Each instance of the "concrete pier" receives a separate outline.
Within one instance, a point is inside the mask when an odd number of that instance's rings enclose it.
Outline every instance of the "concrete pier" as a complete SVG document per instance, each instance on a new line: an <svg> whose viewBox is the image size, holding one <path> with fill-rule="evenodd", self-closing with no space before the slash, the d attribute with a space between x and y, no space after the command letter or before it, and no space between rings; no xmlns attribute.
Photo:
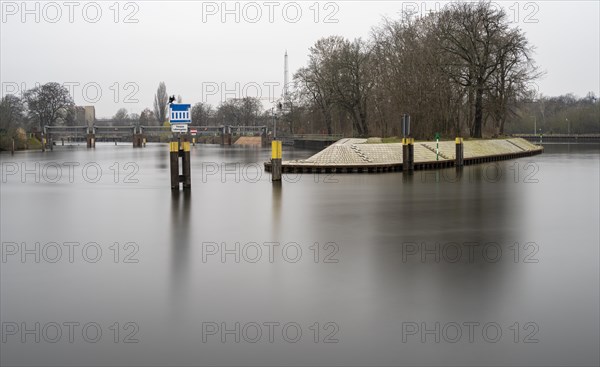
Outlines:
<svg viewBox="0 0 600 367"><path fill-rule="evenodd" d="M535 145L523 139L517 138L507 139L473 140L464 141L460 138L460 145L455 141L439 141L439 157L436 157L436 150L432 148L436 142L417 142L402 144L397 143L383 144L367 144L367 139L342 139L307 159L282 162L282 173L361 173L403 171L410 172L411 165L413 170L423 170L453 167L459 165L469 165L531 156L543 153L543 147ZM265 162L265 171L271 171L271 162ZM408 152L412 144L412 157Z"/></svg>

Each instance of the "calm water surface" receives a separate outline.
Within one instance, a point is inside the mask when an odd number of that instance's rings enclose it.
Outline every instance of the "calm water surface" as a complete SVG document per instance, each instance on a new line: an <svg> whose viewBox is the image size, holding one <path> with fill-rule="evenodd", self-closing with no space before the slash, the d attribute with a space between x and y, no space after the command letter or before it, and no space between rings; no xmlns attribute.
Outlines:
<svg viewBox="0 0 600 367"><path fill-rule="evenodd" d="M192 151L192 192L170 192L166 145L151 145L145 149L99 144L94 151L79 147L58 147L52 152L21 152L11 156L2 153L0 311L2 324L1 365L84 365L433 365L599 365L599 184L600 149L599 145L548 145L543 155L492 164L466 167L459 176L454 169L404 176L400 173L361 175L287 175L280 186L273 186L261 165L269 156L269 150L196 145ZM312 152L283 150L286 159L308 157Z"/></svg>

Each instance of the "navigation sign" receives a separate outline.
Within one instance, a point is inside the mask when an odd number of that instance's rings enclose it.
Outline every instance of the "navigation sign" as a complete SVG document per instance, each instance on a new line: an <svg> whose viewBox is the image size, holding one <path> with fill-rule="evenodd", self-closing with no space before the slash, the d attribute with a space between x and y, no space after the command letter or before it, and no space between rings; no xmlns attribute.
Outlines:
<svg viewBox="0 0 600 367"><path fill-rule="evenodd" d="M188 124L172 124L171 127L171 131L174 133L187 133L188 131Z"/></svg>
<svg viewBox="0 0 600 367"><path fill-rule="evenodd" d="M190 133L195 136L197 133L197 129L195 128L191 129L190 128Z"/></svg>
<svg viewBox="0 0 600 367"><path fill-rule="evenodd" d="M169 108L170 110L169 119L171 124L191 124L191 104L176 104L172 103Z"/></svg>

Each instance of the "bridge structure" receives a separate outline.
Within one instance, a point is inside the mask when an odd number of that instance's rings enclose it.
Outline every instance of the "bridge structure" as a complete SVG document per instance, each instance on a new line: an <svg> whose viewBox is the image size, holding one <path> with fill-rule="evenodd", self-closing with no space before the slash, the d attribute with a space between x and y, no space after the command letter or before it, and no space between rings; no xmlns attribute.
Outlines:
<svg viewBox="0 0 600 367"><path fill-rule="evenodd" d="M196 136L201 137L212 137L214 143L215 139L222 145L231 145L235 137L250 136L261 136L261 146L268 146L270 139L267 126L262 125L258 126L240 126L223 125L219 126L190 126L190 129L196 129Z"/></svg>
<svg viewBox="0 0 600 367"><path fill-rule="evenodd" d="M344 138L342 134L286 134L276 137L283 142L281 144L291 146L302 148L310 148L321 149L330 145Z"/></svg>
<svg viewBox="0 0 600 367"><path fill-rule="evenodd" d="M63 146L65 141L70 142L86 141L88 148L95 148L95 142L132 142L134 147L144 147L147 141L169 141L172 135L170 126L148 126L140 125L108 126L95 124L90 126L45 126L42 135L42 150L48 149L52 150L59 140ZM191 140L196 144L196 136L203 137L213 137L222 145L232 145L233 137L248 136L260 136L262 145L267 146L270 140L266 126L238 126L222 125L220 126L190 126L190 130L194 129L197 133L191 136Z"/></svg>
<svg viewBox="0 0 600 367"><path fill-rule="evenodd" d="M105 126L93 125L91 126L45 126L42 135L42 150L49 148L51 151L59 139L63 146L65 141L72 142L86 141L88 148L95 148L96 141L108 141L112 142L133 141L133 147L142 147L142 138L139 132L139 127L134 125L124 126Z"/></svg>
<svg viewBox="0 0 600 367"><path fill-rule="evenodd" d="M522 138L531 142L537 143L541 143L545 142L550 143L588 143L592 142L596 143L600 142L600 134L535 134L513 134L514 137Z"/></svg>

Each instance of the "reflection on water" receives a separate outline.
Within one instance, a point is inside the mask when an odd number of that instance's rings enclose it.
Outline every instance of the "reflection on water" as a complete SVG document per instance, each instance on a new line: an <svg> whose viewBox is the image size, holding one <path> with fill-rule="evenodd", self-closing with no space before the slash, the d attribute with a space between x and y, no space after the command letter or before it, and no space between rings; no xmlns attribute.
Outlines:
<svg viewBox="0 0 600 367"><path fill-rule="evenodd" d="M273 184L261 164L269 158L269 150L197 145L192 151L192 191L170 192L166 146L151 145L144 149L101 144L94 150L57 147L52 153L29 152L2 156L1 223L2 248L0 314L3 324L2 365L475 365L598 365L598 296L599 145L548 145L542 156L440 171L417 171L411 176L401 174L286 175L281 183ZM92 344L77 334L74 341L46 342L44 331L68 321L99 324L103 338ZM67 162L76 162L72 183L63 168L63 177L55 183L43 174ZM65 254L57 261L51 241L66 249L65 242L80 242L71 262ZM93 241L103 253L95 263L79 250ZM7 166L30 169L40 162L39 183L34 173L6 175ZM35 323L40 322L40 343L34 343L35 331L22 341L21 325L35 330ZM95 164L102 172L100 179L92 183L82 170ZM312 152L284 150L285 159L308 157ZM30 252L22 258L18 244L26 243ZM139 343L123 343L131 333ZM120 332L115 343L115 322Z"/></svg>
<svg viewBox="0 0 600 367"><path fill-rule="evenodd" d="M167 231L171 236L169 243L171 250L171 287L170 285L171 294L170 299L175 301L172 304L175 315L182 315L176 307L186 302L182 302L187 296L186 289L188 289L189 279L190 255L192 243L191 232L191 225L192 211L191 198L192 194L191 190L171 191L171 210L167 218L170 219L170 227Z"/></svg>

